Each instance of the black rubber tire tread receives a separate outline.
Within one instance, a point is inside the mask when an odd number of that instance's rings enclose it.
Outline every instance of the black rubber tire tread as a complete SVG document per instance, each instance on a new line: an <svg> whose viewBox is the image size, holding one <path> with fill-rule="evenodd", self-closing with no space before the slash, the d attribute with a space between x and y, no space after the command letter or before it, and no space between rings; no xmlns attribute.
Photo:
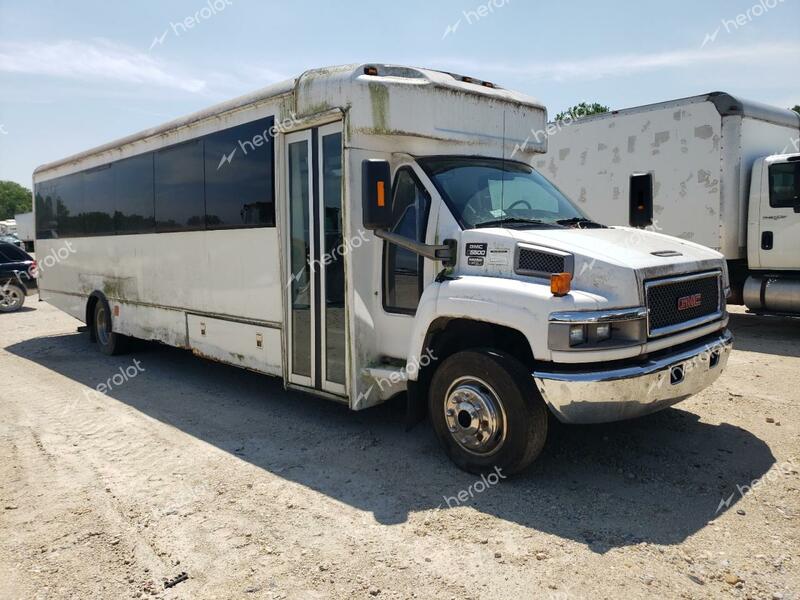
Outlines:
<svg viewBox="0 0 800 600"><path fill-rule="evenodd" d="M511 475L521 472L533 462L543 449L547 436L549 412L544 401L536 388L531 375L517 359L503 352L490 349L471 349L451 355L439 366L433 376L429 396L429 415L435 431L446 453L458 467L471 473L484 474L497 470L504 475ZM492 387L498 395L506 417L507 434L504 443L493 453L485 457L465 451L452 437L446 425L444 410L445 394L453 381L462 376L474 376L484 381Z"/></svg>

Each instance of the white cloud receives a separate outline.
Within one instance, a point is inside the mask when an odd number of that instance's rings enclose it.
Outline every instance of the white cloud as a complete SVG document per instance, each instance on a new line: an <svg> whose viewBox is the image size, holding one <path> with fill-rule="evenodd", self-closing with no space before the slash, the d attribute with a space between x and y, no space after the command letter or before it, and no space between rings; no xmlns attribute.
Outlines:
<svg viewBox="0 0 800 600"><path fill-rule="evenodd" d="M206 81L179 73L164 63L142 52L104 40L88 42L66 40L52 43L28 42L24 43L0 42L0 72L40 75L89 81L115 81L124 83L150 85L193 92L203 91L206 87Z"/></svg>
<svg viewBox="0 0 800 600"><path fill-rule="evenodd" d="M670 68L682 68L713 65L736 64L766 64L771 59L791 60L794 65L800 55L800 44L793 42L780 43L769 43L746 46L741 45L698 49L688 49L654 53L624 54L588 57L584 59L552 62L543 61L537 64L522 65L506 64L491 64L453 59L443 59L438 62L454 69L497 73L534 79L559 81L576 80L594 80L607 77L628 75Z"/></svg>

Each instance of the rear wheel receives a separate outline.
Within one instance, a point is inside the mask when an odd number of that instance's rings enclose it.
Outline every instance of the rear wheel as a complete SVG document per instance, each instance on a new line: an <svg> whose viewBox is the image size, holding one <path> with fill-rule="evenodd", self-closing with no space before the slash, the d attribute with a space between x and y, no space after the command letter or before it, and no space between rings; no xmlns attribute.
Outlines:
<svg viewBox="0 0 800 600"><path fill-rule="evenodd" d="M430 387L429 408L434 429L447 454L460 468L473 473L486 473L494 470L507 476L524 470L540 453L546 440L548 424L548 411L529 374L520 362L505 353L489 350L470 350L457 353L447 358L434 374Z"/></svg>
<svg viewBox="0 0 800 600"><path fill-rule="evenodd" d="M8 283L0 286L0 312L7 313L14 312L20 310L24 304L25 298L25 290L16 284Z"/></svg>
<svg viewBox="0 0 800 600"><path fill-rule="evenodd" d="M111 355L123 354L128 350L130 338L112 331L112 327L110 311L107 302L100 300L95 303L93 326L96 339L99 348L104 354Z"/></svg>

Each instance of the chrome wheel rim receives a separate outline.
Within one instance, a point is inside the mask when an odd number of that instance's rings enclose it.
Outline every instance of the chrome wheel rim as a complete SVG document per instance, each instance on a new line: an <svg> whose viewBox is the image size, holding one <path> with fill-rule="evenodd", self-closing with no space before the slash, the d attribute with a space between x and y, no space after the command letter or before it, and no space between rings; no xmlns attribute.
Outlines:
<svg viewBox="0 0 800 600"><path fill-rule="evenodd" d="M21 306L23 297L19 289L10 285L9 287L0 287L0 309L7 311L15 310Z"/></svg>
<svg viewBox="0 0 800 600"><path fill-rule="evenodd" d="M97 310L95 327L97 339L100 344L104 346L108 344L109 336L109 328L107 312L104 306L100 305Z"/></svg>
<svg viewBox="0 0 800 600"><path fill-rule="evenodd" d="M498 450L506 438L506 420L502 405L496 392L485 381L472 377L462 377L452 383L445 396L444 411L446 424L453 439L461 448L470 453L483 456L491 454Z"/></svg>

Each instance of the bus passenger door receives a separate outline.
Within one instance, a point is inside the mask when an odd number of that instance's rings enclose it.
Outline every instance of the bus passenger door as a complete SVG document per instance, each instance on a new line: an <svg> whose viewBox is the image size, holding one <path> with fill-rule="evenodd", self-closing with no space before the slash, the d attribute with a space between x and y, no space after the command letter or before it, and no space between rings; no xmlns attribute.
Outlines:
<svg viewBox="0 0 800 600"><path fill-rule="evenodd" d="M290 383L343 396L347 393L347 363L345 281L344 259L349 249L343 240L342 213L342 127L340 122L286 135L285 139L287 207L285 244L287 295L289 312L287 323L288 358L288 378Z"/></svg>

